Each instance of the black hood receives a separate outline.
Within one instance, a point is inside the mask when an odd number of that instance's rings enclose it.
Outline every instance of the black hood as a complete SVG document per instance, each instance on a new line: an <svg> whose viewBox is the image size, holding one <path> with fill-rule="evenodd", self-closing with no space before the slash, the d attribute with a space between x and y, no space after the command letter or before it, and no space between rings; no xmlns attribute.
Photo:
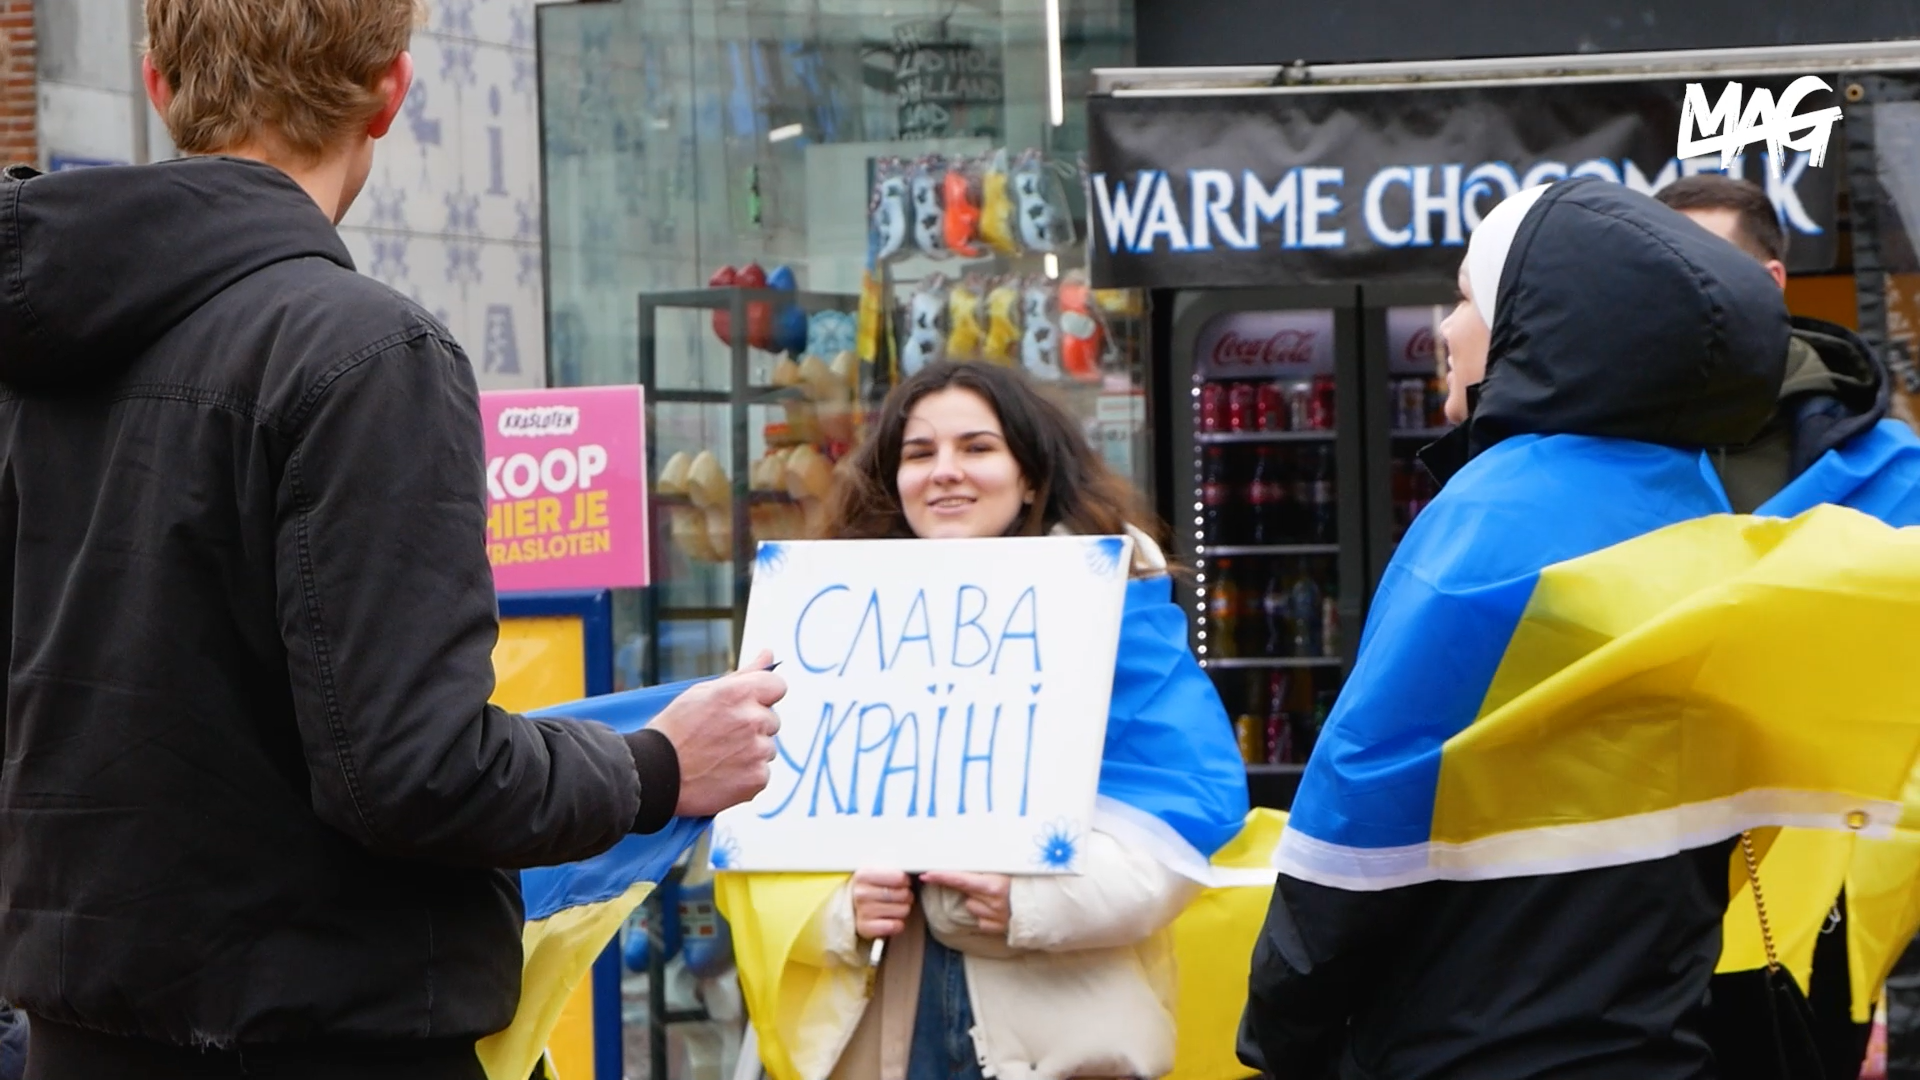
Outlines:
<svg viewBox="0 0 1920 1080"><path fill-rule="evenodd" d="M1646 195L1598 179L1556 183L1525 216L1510 248L1497 295L1487 371L1467 435L1473 454L1518 434L1581 434L1698 448L1744 445L1758 434L1774 411L1784 374L1790 327L1783 295L1772 279L1753 258Z"/></svg>
<svg viewBox="0 0 1920 1080"><path fill-rule="evenodd" d="M17 167L0 176L0 383L33 390L82 386L113 377L167 331L216 294L263 267L289 259L321 257L351 269L351 259L337 232L313 200L283 172L264 164L234 158L194 158L154 165L95 168L45 175Z"/></svg>

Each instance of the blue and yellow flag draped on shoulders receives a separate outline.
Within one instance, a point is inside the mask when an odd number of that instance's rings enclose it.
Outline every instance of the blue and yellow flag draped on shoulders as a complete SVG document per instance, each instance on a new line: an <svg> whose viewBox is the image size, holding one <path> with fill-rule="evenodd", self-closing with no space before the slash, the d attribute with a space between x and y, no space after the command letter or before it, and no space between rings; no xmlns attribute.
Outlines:
<svg viewBox="0 0 1920 1080"><path fill-rule="evenodd" d="M1795 826L1884 840L1920 824L1920 803L1906 792L1920 748L1920 686L1899 663L1920 613L1920 532L1899 532L1857 511L1827 505L1790 519L1734 516L1704 455L1641 443L1562 435L1514 437L1489 448L1452 479L1408 535L1378 591L1357 666L1309 764L1276 860L1283 873L1335 887L1369 891L1436 879L1465 880L1570 871L1654 859L1765 826ZM1900 476L1912 477L1912 437L1888 429L1782 492L1814 502L1851 501L1872 512L1898 504Z"/></svg>
<svg viewBox="0 0 1920 1080"><path fill-rule="evenodd" d="M665 830L652 835L631 835L597 857L559 866L522 871L521 886L525 909L522 993L510 1028L480 1041L477 1049L490 1080L526 1080L541 1057L569 999L627 917L708 828L708 820L674 819ZM602 722L623 733L639 730L690 684L678 684L612 694L542 710L530 714Z"/></svg>
<svg viewBox="0 0 1920 1080"><path fill-rule="evenodd" d="M1785 829L1767 840L1760 871L1778 955L1803 988L1809 987L1814 950L1821 933L1829 931L1829 912L1844 887L1852 1013L1856 1022L1868 1022L1886 976L1920 926L1920 836L1903 831L1885 840L1823 830ZM1885 421L1826 454L1758 510L1757 514L1791 518L1823 504L1852 508L1898 528L1920 525L1920 439L1904 423ZM1764 965L1766 956L1744 875L1737 875L1725 925L1721 971L1752 970ZM1803 628L1806 635L1828 634L1825 625Z"/></svg>
<svg viewBox="0 0 1920 1080"><path fill-rule="evenodd" d="M1157 577L1130 581L1124 612L1093 826L1153 855L1171 869L1211 887L1173 929L1181 973L1179 1065L1175 1076L1203 1080L1247 1074L1233 1059L1233 1034L1243 999L1247 957L1265 909L1273 876L1271 859L1281 820L1268 812L1249 815L1245 771L1216 691L1188 652L1186 618L1171 598L1171 580ZM847 879L844 874L721 874L716 879L717 898L732 924L740 973L763 1064L775 1080L791 1080L821 1069L810 1032L833 1028L838 1009L863 995L861 975L800 962L792 955L803 928Z"/></svg>

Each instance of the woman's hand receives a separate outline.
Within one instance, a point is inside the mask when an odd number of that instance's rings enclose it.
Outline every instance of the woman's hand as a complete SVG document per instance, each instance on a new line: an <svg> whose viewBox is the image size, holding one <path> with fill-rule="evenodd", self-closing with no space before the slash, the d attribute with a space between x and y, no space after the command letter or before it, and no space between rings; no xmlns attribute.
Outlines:
<svg viewBox="0 0 1920 1080"><path fill-rule="evenodd" d="M913 903L913 894L908 877L904 872L883 870L861 870L854 874L852 880L852 900L857 934L863 939L884 939L902 933Z"/></svg>
<svg viewBox="0 0 1920 1080"><path fill-rule="evenodd" d="M929 872L921 875L922 881L955 890L966 897L965 908L975 919L981 932L993 934L1006 934L1010 921L1010 894L1011 878L1005 875L950 872Z"/></svg>

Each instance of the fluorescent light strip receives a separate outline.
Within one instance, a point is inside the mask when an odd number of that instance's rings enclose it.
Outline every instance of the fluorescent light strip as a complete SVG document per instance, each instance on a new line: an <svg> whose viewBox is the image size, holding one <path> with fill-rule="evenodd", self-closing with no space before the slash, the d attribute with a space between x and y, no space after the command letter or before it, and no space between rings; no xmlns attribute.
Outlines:
<svg viewBox="0 0 1920 1080"><path fill-rule="evenodd" d="M799 123L794 123L771 130L768 135L769 141L775 143L785 141L803 135L805 130L803 125Z"/></svg>
<svg viewBox="0 0 1920 1080"><path fill-rule="evenodd" d="M1063 126L1065 113L1062 62L1060 0L1046 0L1046 29L1049 87L1050 120L1053 127Z"/></svg>

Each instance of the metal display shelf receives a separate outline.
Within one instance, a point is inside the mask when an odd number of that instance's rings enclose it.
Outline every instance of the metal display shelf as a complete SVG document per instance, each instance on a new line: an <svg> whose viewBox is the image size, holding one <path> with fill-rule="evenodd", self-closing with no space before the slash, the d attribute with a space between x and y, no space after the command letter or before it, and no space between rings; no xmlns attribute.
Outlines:
<svg viewBox="0 0 1920 1080"><path fill-rule="evenodd" d="M754 501L779 501L780 493L749 491L749 407L800 397L798 389L755 385L750 382L751 345L747 335L749 305L757 303L797 307L809 314L829 310L857 313L860 297L850 294L825 294L732 286L643 294L637 298L638 336L637 377L646 390L649 432L659 430L653 412L659 404L710 404L728 407L732 493L732 564L735 579L733 593L733 645L737 649L744 626L750 569L755 548L747 509ZM658 384L658 314L663 309L728 312L733 328L724 391L704 388L661 388ZM645 680L657 681L660 666L657 615L649 613ZM648 476L658 476L655 440L648 440ZM662 505L673 505L671 495L656 499Z"/></svg>
<svg viewBox="0 0 1920 1080"><path fill-rule="evenodd" d="M755 550L748 510L753 503L791 501L784 492L750 490L749 408L803 398L799 388L753 385L749 376L752 347L748 339L748 304L765 302L781 307L796 306L809 313L827 310L858 312L858 296L779 291L763 288L719 287L639 295L637 379L646 389L647 431L660 431L654 411L660 405L710 405L727 407L731 457L732 567L734 578L731 606L670 606L659 603L657 586L643 591L642 622L647 634L641 681L649 686L661 682L661 628L666 623L732 620L732 645L737 653L744 625L750 572ZM725 375L707 369L705 382L726 384L727 389L663 388L658 385L658 314L663 309L729 312L733 329ZM687 872L684 865L675 868L646 901L649 953L650 1077L661 1080L668 1076L668 1026L710 1019L705 1009L668 1010L665 989L665 899ZM653 494L652 504L665 507L692 505L685 496ZM657 441L647 441L647 476L658 477ZM661 580L662 556L655 554L655 582Z"/></svg>
<svg viewBox="0 0 1920 1080"><path fill-rule="evenodd" d="M1329 429L1305 430L1216 432L1203 432L1195 436L1196 442L1202 445L1219 445L1334 441L1337 437L1337 431Z"/></svg>
<svg viewBox="0 0 1920 1080"><path fill-rule="evenodd" d="M1339 544L1321 544L1245 545L1200 545L1196 547L1196 555L1205 558L1255 557L1266 556L1327 556L1338 555L1341 550Z"/></svg>
<svg viewBox="0 0 1920 1080"><path fill-rule="evenodd" d="M1255 806L1272 807L1286 807L1291 805L1306 767L1302 764L1273 764L1256 763L1247 765L1247 780L1251 804Z"/></svg>
<svg viewBox="0 0 1920 1080"><path fill-rule="evenodd" d="M798 501L784 491L750 490L745 494L749 503L791 503ZM673 507L695 505L689 496L655 492L650 496L656 505Z"/></svg>

